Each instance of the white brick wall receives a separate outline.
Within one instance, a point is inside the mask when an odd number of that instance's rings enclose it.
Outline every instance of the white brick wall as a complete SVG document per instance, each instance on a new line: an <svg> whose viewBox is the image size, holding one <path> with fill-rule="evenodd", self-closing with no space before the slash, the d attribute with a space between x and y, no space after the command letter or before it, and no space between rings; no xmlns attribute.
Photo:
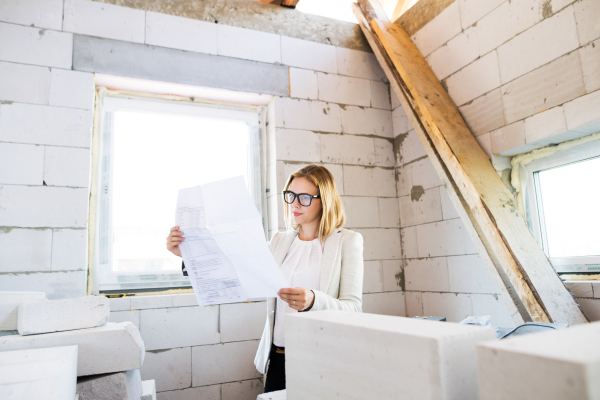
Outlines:
<svg viewBox="0 0 600 400"><path fill-rule="evenodd" d="M484 1L478 0L459 0L458 3L460 10L460 18L463 29L465 29L481 19L505 1L506 0L488 0Z"/></svg>
<svg viewBox="0 0 600 400"><path fill-rule="evenodd" d="M377 109L351 106L346 106L340 109L341 117L342 132L350 134L354 134L373 135L393 138L392 117L390 111Z"/></svg>
<svg viewBox="0 0 600 400"><path fill-rule="evenodd" d="M87 109L92 109L94 101L94 74L53 68L51 75L51 79L49 105L74 108Z"/></svg>
<svg viewBox="0 0 600 400"><path fill-rule="evenodd" d="M21 186L5 185L0 187L0 226L38 227L77 228L83 228L87 226L88 210L88 188L80 188L49 187L37 186Z"/></svg>
<svg viewBox="0 0 600 400"><path fill-rule="evenodd" d="M450 291L447 262L445 257L436 257L432 258L406 260L404 270L406 282L406 290L413 291L425 291L446 292Z"/></svg>
<svg viewBox="0 0 600 400"><path fill-rule="evenodd" d="M258 345L258 341L241 341L205 346L192 347L192 386L201 386L225 382L230 382L256 378L261 377L254 365L253 361Z"/></svg>
<svg viewBox="0 0 600 400"><path fill-rule="evenodd" d="M43 185L44 156L44 146L8 143L0 143L0 184L35 185Z"/></svg>
<svg viewBox="0 0 600 400"><path fill-rule="evenodd" d="M245 341L246 340L260 339L265 325L266 315L266 303L262 302L255 302L251 303L225 304L220 306L220 317L219 324L220 338L221 342Z"/></svg>
<svg viewBox="0 0 600 400"><path fill-rule="evenodd" d="M337 56L336 47L289 37L281 36L281 49L282 63L289 66L314 70L335 74L338 70L337 65Z"/></svg>
<svg viewBox="0 0 600 400"><path fill-rule="evenodd" d="M0 141L20 143L43 144L60 146L89 147L91 139L92 110L84 110L15 103L0 105Z"/></svg>
<svg viewBox="0 0 600 400"><path fill-rule="evenodd" d="M419 257L432 257L453 255L476 254L477 252L465 228L460 219L446 221L426 224L417 226L417 231L418 251Z"/></svg>
<svg viewBox="0 0 600 400"><path fill-rule="evenodd" d="M16 24L57 30L60 30L62 26L63 0L46 0L42 1L36 0L3 0L0 4L0 21L8 22Z"/></svg>
<svg viewBox="0 0 600 400"><path fill-rule="evenodd" d="M492 153L499 153L519 146L525 143L525 129L523 121L519 121L506 126L495 131L491 132L491 137Z"/></svg>
<svg viewBox="0 0 600 400"><path fill-rule="evenodd" d="M358 196L372 196L391 197L395 196L395 175L393 169L386 169L375 167L367 167L346 165L344 168L344 194Z"/></svg>
<svg viewBox="0 0 600 400"><path fill-rule="evenodd" d="M153 45L209 54L217 54L217 29L218 25L213 23L147 11L145 23L145 43Z"/></svg>
<svg viewBox="0 0 600 400"><path fill-rule="evenodd" d="M330 132L341 133L340 107L336 104L317 101L310 101L286 98L282 100L283 106L283 127L287 128Z"/></svg>
<svg viewBox="0 0 600 400"><path fill-rule="evenodd" d="M580 57L582 65L582 69L586 92L591 92L600 89L600 69L596 67L600 64L600 40L596 40L580 49Z"/></svg>
<svg viewBox="0 0 600 400"><path fill-rule="evenodd" d="M367 313L396 316L406 316L406 309L405 305L404 292L387 292L385 293L372 293L363 295L363 303L362 312Z"/></svg>
<svg viewBox="0 0 600 400"><path fill-rule="evenodd" d="M479 52L476 28L470 28L448 41L445 45L440 47L426 58L437 78L441 80L472 62L480 56Z"/></svg>
<svg viewBox="0 0 600 400"><path fill-rule="evenodd" d="M90 150L86 148L75 148L51 146L46 146L45 150L44 167L44 182L49 186L63 186L88 188L90 180Z"/></svg>
<svg viewBox="0 0 600 400"><path fill-rule="evenodd" d="M320 149L320 135L311 131L307 131L291 129L276 129L276 143L278 144L276 148L276 156L278 160L318 162L321 160ZM332 136L336 135L323 135L323 137Z"/></svg>
<svg viewBox="0 0 600 400"><path fill-rule="evenodd" d="M483 95L460 107L459 110L471 132L476 136L481 135L495 129L502 127L505 123L502 100L501 89L497 88Z"/></svg>
<svg viewBox="0 0 600 400"><path fill-rule="evenodd" d="M25 271L51 271L52 249L52 229L28 229L6 228L0 228L0 272Z"/></svg>
<svg viewBox="0 0 600 400"><path fill-rule="evenodd" d="M545 20L498 48L498 61L502 83L506 83L575 49L579 46L575 19L573 7L569 7L561 12ZM546 43L553 43L548 47Z"/></svg>
<svg viewBox="0 0 600 400"><path fill-rule="evenodd" d="M389 84L381 82L374 81L370 81L370 85L371 97L370 106L375 108L379 108L389 110L391 109L390 90Z"/></svg>
<svg viewBox="0 0 600 400"><path fill-rule="evenodd" d="M317 73L318 89L319 99L323 101L369 107L371 102L370 81L363 79L323 73Z"/></svg>
<svg viewBox="0 0 600 400"><path fill-rule="evenodd" d="M374 228L370 229L354 229L363 236L364 242L364 251L363 256L364 260L373 260L396 259L401 258L400 235L398 229L381 229Z"/></svg>
<svg viewBox="0 0 600 400"><path fill-rule="evenodd" d="M354 228L375 227L380 227L379 218L379 214L378 197L354 197L344 196L342 199L346 213L347 218L346 227L350 229Z"/></svg>
<svg viewBox="0 0 600 400"><path fill-rule="evenodd" d="M434 188L422 191L422 188L418 189L413 185L414 193L409 196L399 197L401 227L425 224L431 222L442 220L442 210L439 187Z"/></svg>
<svg viewBox="0 0 600 400"><path fill-rule="evenodd" d="M0 62L0 100L9 101L38 104L48 104L50 93L50 68L33 66L4 62Z"/></svg>
<svg viewBox="0 0 600 400"><path fill-rule="evenodd" d="M219 24L217 26L217 35L218 41L217 54L230 57L239 58L270 63L281 63L281 45L280 36L275 34Z"/></svg>
<svg viewBox="0 0 600 400"><path fill-rule="evenodd" d="M145 357L143 366L140 369L142 380L154 379L157 392L169 390L189 388L191 386L192 368L192 362L191 357L192 351L192 347L185 347L161 351L147 351Z"/></svg>
<svg viewBox="0 0 600 400"><path fill-rule="evenodd" d="M412 36L412 40L425 58L433 51L461 32L461 26L458 2L454 2L444 10L429 23Z"/></svg>
<svg viewBox="0 0 600 400"><path fill-rule="evenodd" d="M65 0L64 7L64 14L63 31L112 39L127 41L137 43L144 43L145 27L145 11L116 6L110 4L84 0Z"/></svg>
<svg viewBox="0 0 600 400"><path fill-rule="evenodd" d="M262 379L254 379L252 380L248 380L236 382L228 383L221 385L221 400L255 400L259 394L263 393L264 384ZM205 396L200 398L205 399Z"/></svg>
<svg viewBox="0 0 600 400"><path fill-rule="evenodd" d="M73 38L72 34L4 23L0 23L0 60L19 63L71 69L72 55Z"/></svg>
<svg viewBox="0 0 600 400"><path fill-rule="evenodd" d="M440 293L422 292L423 314L427 316L437 316L446 317L449 322L458 322L470 315L473 315L473 309L471 299L471 295L466 294Z"/></svg>
<svg viewBox="0 0 600 400"><path fill-rule="evenodd" d="M571 52L507 84L502 87L504 112L507 124L517 121L582 95L585 91L578 52Z"/></svg>
<svg viewBox="0 0 600 400"><path fill-rule="evenodd" d="M52 271L75 270L85 271L87 268L87 242L88 238L86 229L54 229L52 236Z"/></svg>
<svg viewBox="0 0 600 400"><path fill-rule="evenodd" d="M600 37L600 27L598 23L598 16L600 12L600 4L594 0L583 0L574 4L575 14L577 21L578 35L581 46Z"/></svg>
<svg viewBox="0 0 600 400"><path fill-rule="evenodd" d="M140 332L145 344L146 350L157 350L201 345L217 343L221 340L218 329L219 307L205 306L207 307L191 307L144 309L140 311L140 321L141 327Z"/></svg>
<svg viewBox="0 0 600 400"><path fill-rule="evenodd" d="M498 67L498 58L496 52L491 52L470 64L446 80L449 94L457 105L459 106L484 94L499 86L500 86L500 77Z"/></svg>
<svg viewBox="0 0 600 400"><path fill-rule="evenodd" d="M525 119L524 124L526 143L532 143L555 135L567 130L566 122L563 107L556 107L535 115L529 118Z"/></svg>
<svg viewBox="0 0 600 400"><path fill-rule="evenodd" d="M479 45L479 53L483 55L496 48L537 23L542 19L542 14L540 5L538 0L515 0L513 1L505 1L499 6L491 12L479 20L476 27ZM483 4L488 3L484 1Z"/></svg>
<svg viewBox="0 0 600 400"><path fill-rule="evenodd" d="M317 74L315 71L289 67L290 81L290 97L300 98L314 100L318 99L319 93L317 78Z"/></svg>
<svg viewBox="0 0 600 400"><path fill-rule="evenodd" d="M382 81L386 80L385 75L374 55L375 54L338 47L336 48L337 64L337 73L341 75L351 76L361 78Z"/></svg>

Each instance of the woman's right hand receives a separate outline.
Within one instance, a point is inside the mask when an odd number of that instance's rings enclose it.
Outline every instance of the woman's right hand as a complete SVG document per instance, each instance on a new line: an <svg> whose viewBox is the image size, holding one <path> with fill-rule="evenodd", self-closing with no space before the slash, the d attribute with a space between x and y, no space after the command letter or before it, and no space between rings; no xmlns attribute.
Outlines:
<svg viewBox="0 0 600 400"><path fill-rule="evenodd" d="M167 238L167 249L171 252L177 256L182 257L181 252L179 248L179 244L180 244L185 240L183 236L183 232L179 231L179 226L175 226L170 229L170 232Z"/></svg>

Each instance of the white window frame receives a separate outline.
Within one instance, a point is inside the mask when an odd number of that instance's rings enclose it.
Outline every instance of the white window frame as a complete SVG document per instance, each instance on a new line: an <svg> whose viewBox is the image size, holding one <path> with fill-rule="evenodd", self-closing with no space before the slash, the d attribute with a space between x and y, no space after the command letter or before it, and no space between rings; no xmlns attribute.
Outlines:
<svg viewBox="0 0 600 400"><path fill-rule="evenodd" d="M600 273L600 257L549 257L548 245L545 233L543 214L543 208L537 200L537 193L539 190L539 177L537 173L540 171L554 168L569 164L583 161L591 158L600 157L600 141L594 141L584 145L576 146L570 149L559 152L551 156L534 161L525 166L520 168L521 184L525 186L523 191L526 210L526 220L534 236L544 251L553 266L558 273Z"/></svg>
<svg viewBox="0 0 600 400"><path fill-rule="evenodd" d="M113 147L112 135L115 130L115 111L122 110L165 113L242 121L248 125L249 145L248 170L248 184L250 193L264 222L263 204L264 190L261 177L261 124L264 114L260 108L241 108L218 105L189 103L127 96L106 97L102 98L99 119L97 159L98 163L96 179L96 215L94 263L93 272L100 292L179 288L191 287L188 277L184 276L181 271L167 272L158 270L150 271L112 271L112 244L113 240L112 219L112 185L113 165L111 158Z"/></svg>

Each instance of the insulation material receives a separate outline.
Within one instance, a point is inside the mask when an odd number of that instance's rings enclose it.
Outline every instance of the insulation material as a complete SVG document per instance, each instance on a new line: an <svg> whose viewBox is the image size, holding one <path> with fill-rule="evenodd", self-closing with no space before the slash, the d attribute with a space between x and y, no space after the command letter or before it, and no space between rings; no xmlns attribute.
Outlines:
<svg viewBox="0 0 600 400"><path fill-rule="evenodd" d="M511 183L516 191L517 201L517 206L522 216L526 216L523 198L523 191L528 183L529 182L520 180L525 176L523 169L524 166L536 160L548 157L558 152L598 140L600 140L600 131L594 134L561 143L555 146L549 146L534 150L528 153L518 155L512 158L511 162L513 174L511 172Z"/></svg>

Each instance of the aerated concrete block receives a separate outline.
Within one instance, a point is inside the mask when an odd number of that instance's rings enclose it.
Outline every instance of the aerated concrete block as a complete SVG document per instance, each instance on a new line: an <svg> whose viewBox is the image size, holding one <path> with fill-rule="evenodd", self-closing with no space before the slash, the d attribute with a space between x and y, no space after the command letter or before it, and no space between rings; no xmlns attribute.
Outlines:
<svg viewBox="0 0 600 400"><path fill-rule="evenodd" d="M140 400L143 393L143 387L140 375L139 369L114 373L88 376L81 378L77 380L77 390L80 400Z"/></svg>
<svg viewBox="0 0 600 400"><path fill-rule="evenodd" d="M490 328L361 313L334 311L321 311L317 313L302 313L286 316L285 322L287 399L379 399L405 398L418 399L456 399L464 400L477 398L477 368L476 343L496 339L495 331Z"/></svg>
<svg viewBox="0 0 600 400"><path fill-rule="evenodd" d="M0 291L0 331L11 330L17 330L18 311L18 307L21 302L26 301L45 299L45 293L41 292L31 292L9 291Z"/></svg>
<svg viewBox="0 0 600 400"><path fill-rule="evenodd" d="M156 400L156 389L155 380L153 379L151 380L142 381L143 392L140 400Z"/></svg>
<svg viewBox="0 0 600 400"><path fill-rule="evenodd" d="M64 400L71 400L75 398L76 392L77 360L78 351L77 346L66 346L49 348L12 351L3 352L0 358L0 398L8 400L27 400L31 399Z"/></svg>
<svg viewBox="0 0 600 400"><path fill-rule="evenodd" d="M257 400L286 400L286 390L281 390L279 391L271 392L262 394L258 396Z"/></svg>
<svg viewBox="0 0 600 400"><path fill-rule="evenodd" d="M579 400L598 399L600 395L600 347L597 340L600 335L600 322L574 326L563 330L556 330L520 336L509 339L479 345L477 350L480 400L505 399L517 400L534 398L548 400L562 399Z"/></svg>
<svg viewBox="0 0 600 400"><path fill-rule="evenodd" d="M107 297L93 296L87 296L79 298L59 300L42 300L22 302L19 306L18 315L18 330L21 335L26 335L84 329L98 327L106 324L108 320L110 312L109 301Z"/></svg>
<svg viewBox="0 0 600 400"><path fill-rule="evenodd" d="M77 372L78 376L83 376L139 369L143 364L145 352L144 345L138 330L130 321L121 323L110 323L101 327L28 336L13 335L0 337L0 352L16 350L61 346L78 345L79 349Z"/></svg>

